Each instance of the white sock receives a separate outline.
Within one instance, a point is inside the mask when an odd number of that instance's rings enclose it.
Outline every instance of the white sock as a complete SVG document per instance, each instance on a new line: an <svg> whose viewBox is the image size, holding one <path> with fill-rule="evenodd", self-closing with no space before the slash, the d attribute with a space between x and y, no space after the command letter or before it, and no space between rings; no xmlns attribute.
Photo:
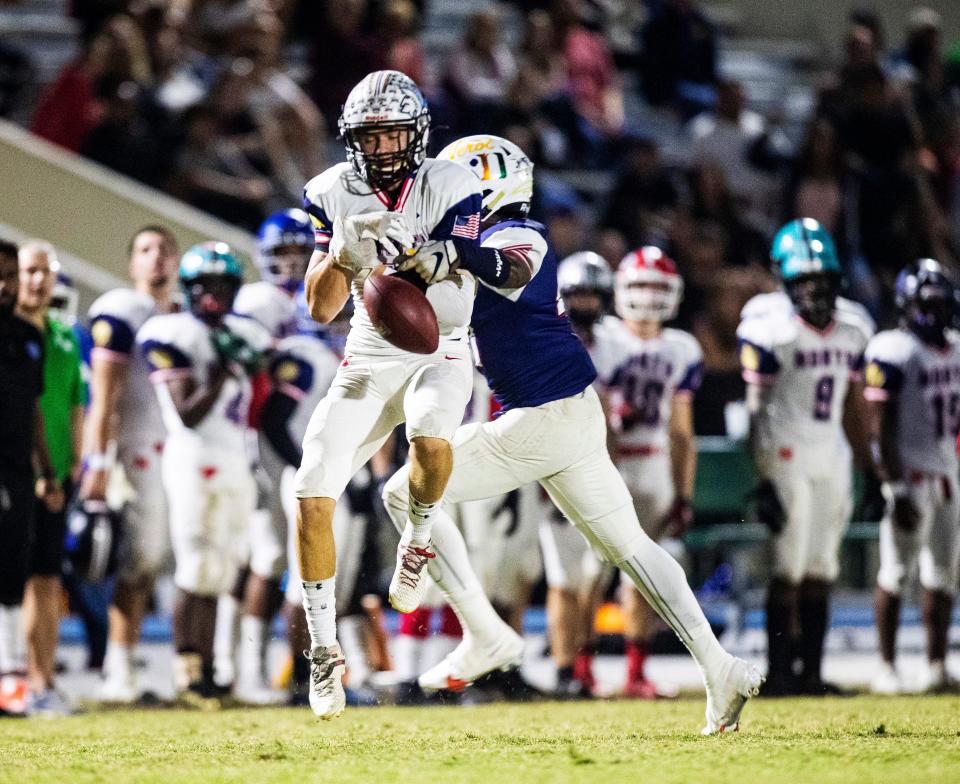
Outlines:
<svg viewBox="0 0 960 784"><path fill-rule="evenodd" d="M240 621L240 638L238 676L237 680L247 686L265 686L264 666L267 624L264 619L253 615L244 614Z"/></svg>
<svg viewBox="0 0 960 784"><path fill-rule="evenodd" d="M20 605L0 605L0 674L11 673L24 673L26 669L25 634L22 623L22 609Z"/></svg>
<svg viewBox="0 0 960 784"><path fill-rule="evenodd" d="M106 678L128 679L133 674L134 670L133 654L134 648L128 645L108 639L103 668Z"/></svg>
<svg viewBox="0 0 960 784"><path fill-rule="evenodd" d="M367 660L367 655L363 640L362 629L363 619L359 616L354 615L337 619L337 625L338 639L341 644L345 660L350 662L349 675L349 684L353 689L360 686L369 678L370 670Z"/></svg>
<svg viewBox="0 0 960 784"><path fill-rule="evenodd" d="M715 637L703 612L687 582L683 569L668 553L647 537L643 537L633 555L618 565L630 578L651 606L679 637L691 653L697 664L705 681L717 674L730 658L730 654L724 650Z"/></svg>
<svg viewBox="0 0 960 784"><path fill-rule="evenodd" d="M461 532L447 512L441 509L433 518L432 541L437 557L431 560L428 567L430 575L441 589L460 621L465 637L472 636L482 644L493 643L509 628L496 612L484 592L481 584L473 569L468 557L466 545Z"/></svg>
<svg viewBox="0 0 960 784"><path fill-rule="evenodd" d="M303 603L312 645L316 647L328 647L336 642L335 581L335 575L322 581L302 581L303 593Z"/></svg>
<svg viewBox="0 0 960 784"><path fill-rule="evenodd" d="M214 679L218 686L227 686L233 683L236 677L236 655L239 644L240 628L240 613L238 601L231 594L223 594L218 596L214 642Z"/></svg>
<svg viewBox="0 0 960 784"><path fill-rule="evenodd" d="M442 501L430 503L422 503L410 494L408 508L408 516L412 529L412 535L411 542L415 545L422 547L430 543L432 523L434 517L440 508Z"/></svg>
<svg viewBox="0 0 960 784"><path fill-rule="evenodd" d="M407 682L415 680L421 672L420 661L424 640L408 634L399 634L393 639L392 654L395 674L399 682Z"/></svg>

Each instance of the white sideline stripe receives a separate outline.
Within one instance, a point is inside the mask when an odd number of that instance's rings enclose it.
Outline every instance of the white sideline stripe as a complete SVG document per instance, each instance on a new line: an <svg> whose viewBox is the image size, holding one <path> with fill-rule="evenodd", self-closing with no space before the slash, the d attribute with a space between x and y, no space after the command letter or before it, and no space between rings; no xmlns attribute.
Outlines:
<svg viewBox="0 0 960 784"><path fill-rule="evenodd" d="M120 287L130 287L130 282L110 273L94 263L79 258L57 248L57 257L66 273L78 283L88 288L101 293ZM4 223L0 223L0 236L18 244L22 244L36 238L32 237L17 229Z"/></svg>
<svg viewBox="0 0 960 784"><path fill-rule="evenodd" d="M7 121L0 121L0 139L28 153L69 171L92 183L148 210L159 213L171 220L211 237L227 242L242 251L252 259L255 253L255 243L252 235L225 222L214 218L161 192L143 185L130 178L50 143Z"/></svg>

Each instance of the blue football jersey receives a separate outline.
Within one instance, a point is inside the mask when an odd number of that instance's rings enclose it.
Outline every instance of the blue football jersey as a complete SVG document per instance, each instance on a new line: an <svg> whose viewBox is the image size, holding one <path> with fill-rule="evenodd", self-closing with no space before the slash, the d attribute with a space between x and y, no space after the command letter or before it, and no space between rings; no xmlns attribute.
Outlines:
<svg viewBox="0 0 960 784"><path fill-rule="evenodd" d="M534 275L527 285L519 289L505 290L479 285L473 311L472 326L482 369L495 399L504 411L522 407L534 407L578 394L593 382L597 374L589 355L560 308L557 287L557 258L546 239L546 227L532 221L504 221L489 228L481 236L481 244L506 253L524 256L533 266Z"/></svg>

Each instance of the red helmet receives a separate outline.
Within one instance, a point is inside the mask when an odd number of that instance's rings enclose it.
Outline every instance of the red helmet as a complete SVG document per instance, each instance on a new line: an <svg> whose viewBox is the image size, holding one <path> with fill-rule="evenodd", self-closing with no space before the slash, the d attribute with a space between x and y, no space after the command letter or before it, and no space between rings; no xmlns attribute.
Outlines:
<svg viewBox="0 0 960 784"><path fill-rule="evenodd" d="M683 280L677 270L675 262L656 246L645 246L630 253L621 261L616 274L615 303L617 312L622 318L633 321L668 321L676 315L683 292Z"/></svg>

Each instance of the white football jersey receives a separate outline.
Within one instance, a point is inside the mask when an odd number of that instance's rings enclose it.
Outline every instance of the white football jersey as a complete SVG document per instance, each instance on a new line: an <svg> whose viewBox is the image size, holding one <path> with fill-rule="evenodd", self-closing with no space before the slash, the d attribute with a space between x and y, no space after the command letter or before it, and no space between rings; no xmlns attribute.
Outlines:
<svg viewBox="0 0 960 784"><path fill-rule="evenodd" d="M211 338L212 329L190 312L153 317L138 332L137 341L146 360L169 439L193 438L198 448L242 455L246 454L246 431L252 388L250 380L244 374L239 378L232 376L226 380L215 403L202 422L192 429L184 425L174 405L165 381L175 377L192 376L198 384L205 384L218 360ZM261 351L268 349L271 343L269 334L254 319L228 314L224 321L226 328L243 338L255 349Z"/></svg>
<svg viewBox="0 0 960 784"><path fill-rule="evenodd" d="M651 448L666 451L669 447L669 423L674 395L693 395L702 383L703 357L701 346L693 336L678 329L664 328L658 336L646 340L630 333L624 325L618 324L620 334L611 336L618 354L606 382L610 404L611 424L618 434L618 444L622 449Z"/></svg>
<svg viewBox="0 0 960 784"><path fill-rule="evenodd" d="M372 190L355 172L350 164L343 163L333 166L307 183L304 196L304 209L311 215L318 249L325 250L331 238L335 218L389 210L402 213L417 244L456 237L471 240L478 239L481 203L480 182L470 171L452 162L427 158L416 173L407 178L395 204L382 192ZM443 305L453 300L460 306L454 309L466 314L464 324L451 324L438 317L442 344L445 339L460 340L466 335L473 298L476 292L476 282L472 275L462 274L432 285L427 289L427 298L439 313L449 309ZM363 302L363 283L354 279L352 287L354 310L345 352L373 356L394 356L404 353L381 337L371 323Z"/></svg>
<svg viewBox="0 0 960 784"><path fill-rule="evenodd" d="M326 394L341 361L319 338L307 335L293 335L280 341L272 357L269 370L274 387L297 401L297 407L288 424L292 439L298 443L302 442L310 418L318 404Z"/></svg>
<svg viewBox="0 0 960 784"><path fill-rule="evenodd" d="M232 308L234 313L254 319L268 332L275 341L296 333L296 320L297 310L294 298L287 292L267 281L259 281L243 285L237 294Z"/></svg>
<svg viewBox="0 0 960 784"><path fill-rule="evenodd" d="M954 333L948 333L946 345L942 350L926 344L906 328L880 332L870 342L866 350L865 395L868 400L884 401L893 398L897 403L897 445L904 468L956 477L957 471L956 438L960 422L960 338Z"/></svg>
<svg viewBox="0 0 960 784"><path fill-rule="evenodd" d="M741 321L751 318L762 316L772 313L793 310L793 305L785 291L780 289L776 291L754 295L742 308L740 316ZM848 313L861 319L867 324L872 332L876 330L876 325L874 320L867 309L861 303L842 297L836 297L835 310Z"/></svg>
<svg viewBox="0 0 960 784"><path fill-rule="evenodd" d="M627 336L624 328L619 318L608 314L592 326L592 344L586 348L597 371L597 379L595 383L599 388L606 388L609 384L617 367L622 361L627 350L625 345Z"/></svg>
<svg viewBox="0 0 960 784"><path fill-rule="evenodd" d="M149 370L142 352L135 350L136 336L139 330L148 319L157 314L156 302L149 296L133 289L115 289L102 295L94 302L89 311L90 329L94 344L92 355L127 364L127 379L117 405L117 440L120 445L135 445L163 441L164 425L149 376Z"/></svg>
<svg viewBox="0 0 960 784"><path fill-rule="evenodd" d="M822 332L809 325L791 311L774 311L742 321L737 331L742 372L747 383L766 385L773 387L769 411L770 447L786 449L802 446L834 446L845 441L841 425L844 404L850 380L859 378L862 372L864 351L872 333L870 325L850 312L836 310L831 324Z"/></svg>

